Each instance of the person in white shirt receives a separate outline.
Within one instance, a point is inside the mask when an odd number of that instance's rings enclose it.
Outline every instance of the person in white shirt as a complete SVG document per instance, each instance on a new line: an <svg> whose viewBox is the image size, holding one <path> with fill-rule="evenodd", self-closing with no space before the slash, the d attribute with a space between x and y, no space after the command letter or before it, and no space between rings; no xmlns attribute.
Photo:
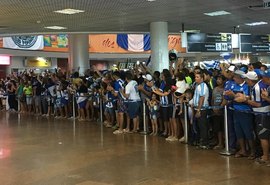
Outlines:
<svg viewBox="0 0 270 185"><path fill-rule="evenodd" d="M128 101L127 106L127 110L129 117L129 118L133 120L133 128L132 132L137 132L139 125L139 105L140 97L138 89L138 84L137 82L133 80L133 75L130 73L126 73L126 80L128 83L125 88L125 93L123 90L122 93ZM126 130L129 130L129 125L127 125Z"/></svg>

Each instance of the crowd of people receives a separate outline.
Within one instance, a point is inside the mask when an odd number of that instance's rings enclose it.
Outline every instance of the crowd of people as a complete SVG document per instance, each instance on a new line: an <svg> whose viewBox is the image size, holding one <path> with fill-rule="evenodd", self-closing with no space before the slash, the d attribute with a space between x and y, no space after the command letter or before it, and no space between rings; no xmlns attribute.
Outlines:
<svg viewBox="0 0 270 185"><path fill-rule="evenodd" d="M184 142L184 113L187 112L188 124L188 144L201 149L213 149L220 150L224 149L224 105L228 107L227 121L228 119L229 147L235 158L246 157L259 163L269 165L270 114L270 70L259 62L252 63L248 65L236 65L225 63L220 64L217 69L203 69L197 66L193 69L185 69L185 61L180 58L170 63L170 68L152 72L143 62L126 71L117 70L100 72L93 67L85 72L84 76L79 76L79 72L65 73L59 69L54 72L46 71L40 74L35 74L33 70L10 74L7 78L0 81L0 89L3 98L6 94L9 111L24 114L33 114L37 116L53 117L57 119L67 119L74 117L83 122L92 121L100 119L100 114L104 114L104 127L113 128L114 135L136 133L146 129L149 135L163 137L169 142ZM147 128L144 128L143 119L145 109ZM103 111L99 112L101 104ZM76 106L74 110L73 102Z"/></svg>

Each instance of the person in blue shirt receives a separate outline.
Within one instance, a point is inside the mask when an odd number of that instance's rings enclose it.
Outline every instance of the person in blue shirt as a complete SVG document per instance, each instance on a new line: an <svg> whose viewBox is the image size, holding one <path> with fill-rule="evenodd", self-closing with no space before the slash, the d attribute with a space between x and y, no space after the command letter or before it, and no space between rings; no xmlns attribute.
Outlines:
<svg viewBox="0 0 270 185"><path fill-rule="evenodd" d="M234 122L235 130L237 138L237 141L240 147L240 149L235 155L236 158L243 157L248 157L247 153L245 140L247 140L249 145L251 154L250 154L249 158L252 159L254 158L255 149L254 144L253 123L253 114L250 113L251 109L249 105L245 102L245 98L243 101L243 95L248 98L250 97L250 92L248 84L246 83L242 77L243 74L245 74L243 71L237 70L234 73L234 78L233 78L236 84L235 85L232 90L226 92L226 95L233 97L234 118Z"/></svg>
<svg viewBox="0 0 270 185"><path fill-rule="evenodd" d="M256 112L255 117L255 122L257 130L256 134L257 138L261 139L262 143L264 138L265 140L266 138L264 134L263 135L264 127L260 125L265 125L267 115L263 113L265 113L270 112L270 103L263 99L262 96L262 92L263 90L268 88L268 85L266 84L261 80L259 80L259 78L256 72L252 71L244 75L243 76L248 85L251 87L251 98L249 99L245 97L242 97L246 100L245 102L251 106L252 106L253 111ZM261 158L257 159L261 162L262 162L266 159ZM259 149L260 148L256 147L256 153L259 153Z"/></svg>
<svg viewBox="0 0 270 185"><path fill-rule="evenodd" d="M232 65L227 69L222 65L220 66L222 71L221 72L227 79L224 86L224 96L222 105L227 105L228 108L227 113L228 134L229 142L229 148L231 153L234 153L236 149L236 135L234 127L233 112L233 110L229 108L233 107L232 106L232 103L233 97L226 95L226 92L230 92L234 87L235 86L235 82L233 79L233 78L235 67L236 66Z"/></svg>

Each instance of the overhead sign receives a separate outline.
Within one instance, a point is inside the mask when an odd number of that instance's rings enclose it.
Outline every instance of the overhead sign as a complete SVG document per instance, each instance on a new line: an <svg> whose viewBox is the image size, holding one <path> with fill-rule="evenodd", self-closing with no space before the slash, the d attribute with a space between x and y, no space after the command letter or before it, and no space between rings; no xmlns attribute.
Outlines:
<svg viewBox="0 0 270 185"><path fill-rule="evenodd" d="M136 63L134 62L120 62L118 65L118 69L122 70L125 69L133 69L135 67Z"/></svg>
<svg viewBox="0 0 270 185"><path fill-rule="evenodd" d="M258 35L244 34L240 34L240 52L243 53L257 53L266 52L270 52L270 35Z"/></svg>
<svg viewBox="0 0 270 185"><path fill-rule="evenodd" d="M232 35L227 33L215 34L195 33L188 33L187 36L187 51L190 52L232 52Z"/></svg>

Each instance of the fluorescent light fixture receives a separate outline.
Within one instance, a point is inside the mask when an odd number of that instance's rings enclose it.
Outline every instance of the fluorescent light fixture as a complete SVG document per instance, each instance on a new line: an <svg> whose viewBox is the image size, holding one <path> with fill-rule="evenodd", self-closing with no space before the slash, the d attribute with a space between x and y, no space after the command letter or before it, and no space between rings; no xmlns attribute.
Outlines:
<svg viewBox="0 0 270 185"><path fill-rule="evenodd" d="M262 21L258 22L248 23L245 23L245 25L250 26L254 26L265 25L269 23Z"/></svg>
<svg viewBox="0 0 270 185"><path fill-rule="evenodd" d="M203 13L208 16L219 16L231 14L232 13L222 10L220 11L218 11L206 13Z"/></svg>
<svg viewBox="0 0 270 185"><path fill-rule="evenodd" d="M186 30L183 32L190 33L200 33L200 30Z"/></svg>
<svg viewBox="0 0 270 185"><path fill-rule="evenodd" d="M49 29L58 30L68 29L66 28L68 27L55 26L48 26L43 28Z"/></svg>
<svg viewBox="0 0 270 185"><path fill-rule="evenodd" d="M83 10L78 10L69 8L67 9L66 9L54 11L56 13L66 14L70 15L80 13L86 12Z"/></svg>
<svg viewBox="0 0 270 185"><path fill-rule="evenodd" d="M149 2L153 2L157 0L155 0L146 0Z"/></svg>

